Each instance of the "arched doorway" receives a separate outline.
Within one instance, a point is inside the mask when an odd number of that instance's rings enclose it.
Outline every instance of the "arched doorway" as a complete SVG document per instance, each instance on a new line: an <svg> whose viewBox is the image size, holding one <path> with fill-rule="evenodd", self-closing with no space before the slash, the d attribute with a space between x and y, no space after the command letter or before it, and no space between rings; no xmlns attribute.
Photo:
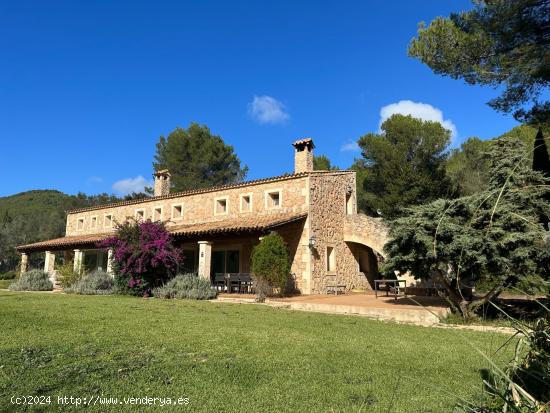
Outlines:
<svg viewBox="0 0 550 413"><path fill-rule="evenodd" d="M371 288L374 288L374 280L379 278L379 266L383 258L370 247L361 243L351 242L347 242L348 245L353 253L357 263L359 271L366 279Z"/></svg>

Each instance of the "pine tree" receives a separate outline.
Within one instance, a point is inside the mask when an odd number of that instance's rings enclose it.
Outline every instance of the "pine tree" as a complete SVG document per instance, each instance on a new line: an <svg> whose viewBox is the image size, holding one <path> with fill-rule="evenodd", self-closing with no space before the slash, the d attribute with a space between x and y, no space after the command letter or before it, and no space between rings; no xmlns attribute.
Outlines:
<svg viewBox="0 0 550 413"><path fill-rule="evenodd" d="M192 123L187 129L177 128L166 137L161 136L156 146L156 152L153 165L154 170L168 169L172 176L172 190L179 191L229 184L241 181L246 175L248 168L243 167L232 146L226 144L221 137L211 133L208 127Z"/></svg>
<svg viewBox="0 0 550 413"><path fill-rule="evenodd" d="M539 171L545 175L545 176L550 177L550 158L548 152L547 146L541 128L539 128L538 132L535 138L533 154L533 170Z"/></svg>
<svg viewBox="0 0 550 413"><path fill-rule="evenodd" d="M550 214L550 205L545 198L550 192L547 179L538 171L533 171L523 142L517 139L504 137L491 142L489 153L491 166L489 188L481 192L454 200L441 200L409 209L407 215L391 222L390 240L386 246L388 257L383 270L390 276L395 270L404 273L409 271L419 279L435 278L444 288L444 294L455 310L466 317L471 316L479 306L496 297L507 287L516 285L520 280L534 275L550 279L550 252L545 240L548 234L539 220L541 216ZM480 297L471 298L461 295L460 285L472 285L481 280L492 286L489 292Z"/></svg>

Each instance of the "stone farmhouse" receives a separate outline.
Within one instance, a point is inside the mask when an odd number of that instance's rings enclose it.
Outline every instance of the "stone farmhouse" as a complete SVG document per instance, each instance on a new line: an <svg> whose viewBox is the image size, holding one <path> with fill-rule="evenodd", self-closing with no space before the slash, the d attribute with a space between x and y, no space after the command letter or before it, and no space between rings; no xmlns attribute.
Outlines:
<svg viewBox="0 0 550 413"><path fill-rule="evenodd" d="M113 234L116 222L122 222L130 217L163 221L185 255L184 270L195 272L208 279L219 273L250 273L252 248L267 234L275 230L285 239L292 262L291 270L297 288L303 294L322 294L334 290L370 289L377 273L378 263L382 256L387 234L381 221L357 212L355 171L313 171L313 141L308 138L294 142L295 169L292 174L209 188L170 193L170 173L166 170L155 172L154 196L146 199L125 201L69 211L67 217L65 237L16 247L21 254L21 271L27 270L28 253L45 252L45 270L55 282L55 256L73 260L77 272L83 265L88 269L99 268L111 273L111 252L97 249L97 242Z"/></svg>

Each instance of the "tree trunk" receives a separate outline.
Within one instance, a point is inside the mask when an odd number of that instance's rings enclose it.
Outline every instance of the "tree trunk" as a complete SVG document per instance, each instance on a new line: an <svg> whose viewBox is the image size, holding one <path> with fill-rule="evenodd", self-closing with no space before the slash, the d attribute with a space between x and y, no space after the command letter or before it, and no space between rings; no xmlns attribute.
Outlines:
<svg viewBox="0 0 550 413"><path fill-rule="evenodd" d="M449 279L440 269L436 273L439 279L445 287L445 292L444 297L449 303L453 312L459 313L464 319L473 318L476 314L476 310L483 305L498 297L498 296L511 281L511 276L507 277L502 284L496 285L488 292L484 296L476 298L472 300L467 300L460 292L460 286L453 287Z"/></svg>

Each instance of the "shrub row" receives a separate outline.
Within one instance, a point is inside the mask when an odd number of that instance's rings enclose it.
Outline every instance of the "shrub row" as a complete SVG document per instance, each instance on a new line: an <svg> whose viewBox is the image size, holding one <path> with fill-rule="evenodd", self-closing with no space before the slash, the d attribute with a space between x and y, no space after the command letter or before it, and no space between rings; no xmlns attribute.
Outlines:
<svg viewBox="0 0 550 413"><path fill-rule="evenodd" d="M22 276L9 286L9 289L13 291L53 291L53 285L49 278L48 274L43 271L39 270L31 270L21 275Z"/></svg>
<svg viewBox="0 0 550 413"><path fill-rule="evenodd" d="M202 278L194 274L185 274L181 275L178 275L169 281L163 286L153 289L153 295L158 298L171 299L171 298L208 299L216 298L217 292L212 287L209 281Z"/></svg>
<svg viewBox="0 0 550 413"><path fill-rule="evenodd" d="M70 294L91 295L103 295L112 294L114 291L113 287L114 285L113 278L105 272L98 270L85 274L69 286L64 289L65 292Z"/></svg>
<svg viewBox="0 0 550 413"><path fill-rule="evenodd" d="M0 280L6 280L15 279L17 275L17 272L15 271L8 271L8 272L0 274Z"/></svg>

